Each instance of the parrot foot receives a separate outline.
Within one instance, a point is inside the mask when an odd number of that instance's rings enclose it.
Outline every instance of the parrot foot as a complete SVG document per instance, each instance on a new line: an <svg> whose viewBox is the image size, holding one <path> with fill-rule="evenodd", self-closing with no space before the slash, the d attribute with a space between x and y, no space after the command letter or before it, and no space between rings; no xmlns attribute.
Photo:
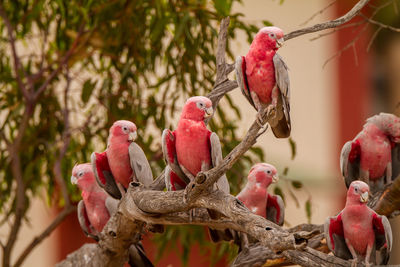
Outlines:
<svg viewBox="0 0 400 267"><path fill-rule="evenodd" d="M267 122L263 120L265 119L263 119L265 115L266 114L268 113L268 109L260 108L257 114L257 119L256 121L258 125L259 125L262 129L265 124Z"/></svg>
<svg viewBox="0 0 400 267"><path fill-rule="evenodd" d="M267 109L268 119L269 121L271 118L275 118L277 116L276 107L273 105L269 105Z"/></svg>
<svg viewBox="0 0 400 267"><path fill-rule="evenodd" d="M351 267L357 267L358 261L357 259L352 259L350 260L351 264Z"/></svg>
<svg viewBox="0 0 400 267"><path fill-rule="evenodd" d="M366 267L370 267L371 265L371 263L367 261L365 261L365 265Z"/></svg>

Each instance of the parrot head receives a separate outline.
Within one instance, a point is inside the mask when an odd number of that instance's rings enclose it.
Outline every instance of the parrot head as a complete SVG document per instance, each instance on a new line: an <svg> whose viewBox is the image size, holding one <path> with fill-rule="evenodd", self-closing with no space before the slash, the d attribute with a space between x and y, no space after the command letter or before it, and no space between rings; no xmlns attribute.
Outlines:
<svg viewBox="0 0 400 267"><path fill-rule="evenodd" d="M356 180L351 183L347 193L347 199L346 204L360 204L360 203L364 204L368 201L369 193L369 187L366 183L362 181Z"/></svg>
<svg viewBox="0 0 400 267"><path fill-rule="evenodd" d="M276 50L280 48L283 45L284 39L283 40L284 35L283 31L279 28L277 27L273 27L269 26L271 27L264 27L260 29L255 38L256 43L260 46L264 47L264 49L272 50Z"/></svg>
<svg viewBox="0 0 400 267"><path fill-rule="evenodd" d="M85 163L83 164L79 164L75 165L72 171L71 182L73 184L77 184L81 191L90 191L90 189L94 186L92 185L96 185L95 179L92 167L93 166L89 163Z"/></svg>
<svg viewBox="0 0 400 267"><path fill-rule="evenodd" d="M109 138L108 143L112 142L121 143L129 143L135 141L137 137L137 129L136 125L132 122L125 120L119 120L115 122L114 122L109 132Z"/></svg>
<svg viewBox="0 0 400 267"><path fill-rule="evenodd" d="M265 163L257 163L251 168L248 176L248 180L253 183L256 183L263 187L267 187L272 183L276 183L279 179L279 177L276 168L272 165Z"/></svg>
<svg viewBox="0 0 400 267"><path fill-rule="evenodd" d="M183 108L181 117L182 119L186 119L198 121L203 121L211 116L212 116L213 112L212 103L210 99L206 97L202 96L196 96L188 99L185 104Z"/></svg>

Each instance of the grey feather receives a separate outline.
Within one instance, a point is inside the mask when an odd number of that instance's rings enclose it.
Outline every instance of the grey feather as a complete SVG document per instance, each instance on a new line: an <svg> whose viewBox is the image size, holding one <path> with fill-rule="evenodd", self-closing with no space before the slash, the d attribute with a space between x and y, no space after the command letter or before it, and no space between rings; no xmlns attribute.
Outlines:
<svg viewBox="0 0 400 267"><path fill-rule="evenodd" d="M116 212L118 209L119 200L117 200L111 197L107 197L105 201L105 205L110 216L113 216Z"/></svg>
<svg viewBox="0 0 400 267"><path fill-rule="evenodd" d="M385 234L383 235L379 234L376 230L375 233L375 241L376 249L380 251L381 253L381 263L379 264L383 264L386 265L389 259L390 253L392 248L393 240L392 232L391 227L389 221L386 216L382 216L378 215L377 216L382 222L384 229ZM384 247L385 243L388 246Z"/></svg>
<svg viewBox="0 0 400 267"><path fill-rule="evenodd" d="M278 195L275 196L280 209L280 215L278 221L276 221L277 210L276 209L274 206L268 206L266 214L268 220L269 220L281 226L282 226L284 222L285 210L283 199Z"/></svg>
<svg viewBox="0 0 400 267"><path fill-rule="evenodd" d="M344 237L337 234L333 234L332 236L333 238L334 248L333 250L332 244L332 240L331 240L329 232L330 224L331 219L332 219L336 220L338 216L341 212L336 216L330 217L329 216L326 220L324 226L324 233L326 238L326 242L328 246L329 249L333 252L335 256L348 260L348 259L352 259L352 256L346 244Z"/></svg>
<svg viewBox="0 0 400 267"><path fill-rule="evenodd" d="M276 83L280 91L280 95L278 99L277 107L277 116L279 120L273 127L271 124L271 128L275 136L279 138L285 138L290 136L291 129L290 108L290 81L288 72L288 68L286 64L280 55L276 53L273 58L273 61L275 69L275 75Z"/></svg>
<svg viewBox="0 0 400 267"><path fill-rule="evenodd" d="M352 141L347 141L344 145L341 151L340 162L340 166L342 174L346 184L347 188L349 187L352 181L357 180L360 178L360 166L359 161L356 160L355 162L351 163L349 160L349 155L351 151L352 145Z"/></svg>
<svg viewBox="0 0 400 267"><path fill-rule="evenodd" d="M211 152L212 165L215 167L221 163L223 158L222 155L222 151L220 142L219 138L216 133L213 132L210 136ZM221 176L217 182L217 185L219 189L228 194L230 193L230 190L229 183L225 174Z"/></svg>
<svg viewBox="0 0 400 267"><path fill-rule="evenodd" d="M247 80L245 76L245 73L243 73L243 64L245 64L245 60L242 56L238 56L236 59L235 63L236 79L237 82L239 87L240 87L242 93L247 99L251 105L255 108L256 108L255 104L250 95L250 93L247 84Z"/></svg>
<svg viewBox="0 0 400 267"><path fill-rule="evenodd" d="M129 146L129 154L131 167L134 171L136 178L138 181L146 186L150 185L153 181L153 175L148 161L143 150L142 151L141 147L134 142L132 142Z"/></svg>
<svg viewBox="0 0 400 267"><path fill-rule="evenodd" d="M393 180L397 178L400 174L400 144L395 144L395 145L392 149L391 155L392 157L392 178Z"/></svg>
<svg viewBox="0 0 400 267"><path fill-rule="evenodd" d="M95 230L96 229L90 228L88 228L87 225L91 225L89 220L88 219L85 205L83 201L84 200L80 200L78 204L77 210L78 220L81 227L86 236L90 237L95 240L98 241L99 239Z"/></svg>
<svg viewBox="0 0 400 267"><path fill-rule="evenodd" d="M166 129L165 129L162 134L162 149L165 162L167 163L172 171L187 184L191 181L190 180L184 173L181 167L178 162L176 154L174 155L169 155L169 154L166 141L168 137L170 141L175 143L175 139L173 135L170 130ZM170 162L168 159L170 156L174 158L174 162Z"/></svg>
<svg viewBox="0 0 400 267"><path fill-rule="evenodd" d="M91 161L92 169L96 179L98 185L105 190L108 194L114 198L119 199L121 199L122 196L120 191L111 172L105 171L103 171L103 175L105 178L105 184L102 183L99 177L96 166L96 156L94 151L91 156Z"/></svg>

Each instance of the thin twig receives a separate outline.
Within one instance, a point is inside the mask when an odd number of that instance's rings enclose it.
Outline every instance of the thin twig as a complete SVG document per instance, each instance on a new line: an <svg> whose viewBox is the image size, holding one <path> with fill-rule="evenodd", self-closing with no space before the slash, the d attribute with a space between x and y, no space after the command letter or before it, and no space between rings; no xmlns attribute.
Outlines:
<svg viewBox="0 0 400 267"><path fill-rule="evenodd" d="M318 24L291 32L288 35L287 33L284 37L285 42L286 41L291 39L302 35L311 33L337 27L345 23L346 23L352 19L358 14L359 14L361 10L370 0L361 0L355 4L351 10L344 15L334 20L323 23Z"/></svg>
<svg viewBox="0 0 400 267"><path fill-rule="evenodd" d="M312 20L317 16L323 13L324 12L330 7L338 1L336 0L334 0L325 7L321 9L317 12L315 13L309 18L304 22L300 24L300 26L304 26L305 25Z"/></svg>

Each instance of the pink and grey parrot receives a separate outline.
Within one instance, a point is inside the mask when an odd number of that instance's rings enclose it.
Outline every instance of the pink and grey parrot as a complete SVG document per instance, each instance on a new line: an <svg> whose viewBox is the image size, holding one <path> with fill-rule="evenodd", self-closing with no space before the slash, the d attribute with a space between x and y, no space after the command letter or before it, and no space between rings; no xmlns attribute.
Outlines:
<svg viewBox="0 0 400 267"><path fill-rule="evenodd" d="M73 184L77 184L82 193L82 199L78 204L78 219L81 227L86 236L90 237L97 241L100 241L98 235L103 229L110 218L117 210L119 201L111 197L104 191L100 188L96 182L92 168L91 163L86 163L84 164L80 164L75 166L72 171L71 182ZM149 259L146 256L142 245L140 242L131 246L129 250L129 262L130 266L148 267L153 266Z"/></svg>
<svg viewBox="0 0 400 267"><path fill-rule="evenodd" d="M123 120L115 121L110 129L109 134L107 147L106 151L99 153L93 152L91 158L92 164L96 179L100 186L105 189L106 192L116 199L120 199L129 185L129 183L133 181L140 182L145 185L151 184L153 180L153 176L150 166L142 149L134 142L137 136L137 129L135 124L129 121Z"/></svg>
<svg viewBox="0 0 400 267"><path fill-rule="evenodd" d="M218 165L222 160L222 152L220 142L218 136L213 132L207 129L205 122L206 119L212 116L213 112L212 103L207 97L199 96L188 98L183 108L177 129L173 131L165 129L162 135L162 148L165 160L167 164L165 175L166 190L173 191L184 189L189 182L201 171L206 171ZM229 195L230 190L228 181L225 175L222 175L216 183L216 187ZM229 239L225 233L210 229L210 235L213 241L216 242L222 239ZM219 216L209 209L210 218L215 218Z"/></svg>
<svg viewBox="0 0 400 267"><path fill-rule="evenodd" d="M278 48L282 46L284 39L284 35L282 30L276 27L263 27L256 35L246 56L237 58L235 66L238 84L242 92L248 100L258 112L257 120L261 123L262 114L264 109L267 108L268 112L275 110L275 115L270 119L269 123L276 138L286 138L290 136L291 129L289 97L290 97L290 84L287 66L281 57L277 52Z"/></svg>
<svg viewBox="0 0 400 267"><path fill-rule="evenodd" d="M400 119L392 114L384 113L368 118L361 132L351 141L346 142L342 149L340 160L341 170L347 186L348 187L353 180L362 180L371 185L372 191L375 191L383 186L384 182L389 183L400 174Z"/></svg>
<svg viewBox="0 0 400 267"><path fill-rule="evenodd" d="M250 170L248 177L248 181L246 185L237 196L238 199L243 202L246 207L252 212L269 220L279 225L283 225L284 221L284 204L282 198L278 195L272 195L267 192L269 185L278 181L279 179L276 168L272 165L265 163L256 163Z"/></svg>
<svg viewBox="0 0 400 267"><path fill-rule="evenodd" d="M353 259L352 266L356 266L359 260L364 260L366 266L370 266L370 262L376 262L376 252L380 252L381 264L387 264L392 246L392 231L388 220L385 216L381 216L367 206L369 191L369 186L365 183L361 181L353 181L348 190L345 208L336 216L330 217L326 220L324 230L327 244L330 250L337 256L346 260Z"/></svg>
<svg viewBox="0 0 400 267"><path fill-rule="evenodd" d="M204 121L213 114L212 101L206 97L200 96L196 96L188 99L183 108L177 129L173 131L165 129L162 135L162 149L167 165L165 179L167 189L172 191L184 189L189 182L201 171L206 171L218 165L222 158L222 154L220 142L218 137L215 133L208 130ZM230 191L228 180L224 174L217 182L217 188L227 193Z"/></svg>

